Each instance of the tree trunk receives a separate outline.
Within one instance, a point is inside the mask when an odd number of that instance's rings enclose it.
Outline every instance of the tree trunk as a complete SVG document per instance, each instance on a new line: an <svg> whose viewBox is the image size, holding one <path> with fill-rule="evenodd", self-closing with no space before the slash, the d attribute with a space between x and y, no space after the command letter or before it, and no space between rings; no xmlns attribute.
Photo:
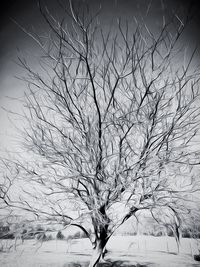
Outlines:
<svg viewBox="0 0 200 267"><path fill-rule="evenodd" d="M103 240L97 240L95 245L93 249L92 257L90 262L89 267L96 267L98 263L102 258L104 249L106 244L105 243Z"/></svg>
<svg viewBox="0 0 200 267"><path fill-rule="evenodd" d="M179 238L175 235L175 238L177 246L177 254L179 254L180 250L180 242Z"/></svg>

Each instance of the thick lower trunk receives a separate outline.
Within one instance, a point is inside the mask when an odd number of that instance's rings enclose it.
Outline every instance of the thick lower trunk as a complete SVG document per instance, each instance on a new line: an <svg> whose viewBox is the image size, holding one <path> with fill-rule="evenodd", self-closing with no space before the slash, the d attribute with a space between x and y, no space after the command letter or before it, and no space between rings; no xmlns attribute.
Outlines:
<svg viewBox="0 0 200 267"><path fill-rule="evenodd" d="M180 250L180 241L175 235L175 238L177 246L177 254L179 254Z"/></svg>
<svg viewBox="0 0 200 267"><path fill-rule="evenodd" d="M93 249L92 257L90 262L89 267L96 267L98 263L103 257L103 252L105 247L104 242L103 242L100 240L99 239L96 243L95 247Z"/></svg>

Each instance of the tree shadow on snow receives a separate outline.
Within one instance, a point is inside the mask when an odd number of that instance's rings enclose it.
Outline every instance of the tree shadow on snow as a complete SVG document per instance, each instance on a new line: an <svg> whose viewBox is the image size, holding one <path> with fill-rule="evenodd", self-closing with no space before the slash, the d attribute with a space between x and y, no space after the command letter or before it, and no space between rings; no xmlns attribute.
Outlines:
<svg viewBox="0 0 200 267"><path fill-rule="evenodd" d="M147 267L147 265L139 264L134 265L128 262L124 261L115 261L113 262L104 263L100 263L99 262L98 267Z"/></svg>
<svg viewBox="0 0 200 267"><path fill-rule="evenodd" d="M178 255L179 255L178 252L174 252L170 251L172 252L168 251L170 252L165 251L161 251L157 250L156 252L164 254ZM155 252L155 251L154 250L154 252Z"/></svg>
<svg viewBox="0 0 200 267"><path fill-rule="evenodd" d="M134 265L128 262L124 261L114 261L112 262L108 262L100 263L99 262L98 267L146 267L149 265L139 264ZM62 266L65 267L79 267L88 266L89 263L83 263L85 264L81 263L82 264L76 263L68 263Z"/></svg>

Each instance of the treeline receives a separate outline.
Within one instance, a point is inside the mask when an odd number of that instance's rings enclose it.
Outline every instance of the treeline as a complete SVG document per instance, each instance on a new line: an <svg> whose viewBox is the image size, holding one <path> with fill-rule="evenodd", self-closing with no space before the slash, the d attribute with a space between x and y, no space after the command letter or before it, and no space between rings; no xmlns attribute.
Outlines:
<svg viewBox="0 0 200 267"><path fill-rule="evenodd" d="M0 239L15 239L15 238L24 240L35 239L42 241L47 241L56 239L60 240L77 239L83 238L87 238L86 234L82 231L78 231L72 234L65 236L61 230L57 230L53 227L46 227L39 224L34 226L34 225L21 224L19 223L20 224L15 224L8 226L0 226Z"/></svg>
<svg viewBox="0 0 200 267"><path fill-rule="evenodd" d="M8 226L0 226L0 239L10 239L21 238L22 240L31 239L35 239L45 241L56 239L60 240L79 239L84 238L88 238L84 232L80 231L65 236L61 230L57 230L52 227L47 228L41 225L35 225L37 226L22 224L15 224ZM145 227L138 232L133 229L129 229L124 231L118 232L114 235L130 236L134 236L138 234L144 235L148 235L157 237L164 236L174 236L173 231L169 228L167 228L160 226L155 227L155 225L153 226ZM196 226L184 227L180 230L182 238L195 238L200 239L200 225L194 225Z"/></svg>

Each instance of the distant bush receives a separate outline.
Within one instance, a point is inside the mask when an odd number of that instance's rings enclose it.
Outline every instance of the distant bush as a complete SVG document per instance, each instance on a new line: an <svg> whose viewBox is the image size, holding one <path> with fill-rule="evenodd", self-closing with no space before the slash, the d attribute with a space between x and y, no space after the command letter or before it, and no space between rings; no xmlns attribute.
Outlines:
<svg viewBox="0 0 200 267"><path fill-rule="evenodd" d="M137 234L137 232L130 232L129 235L132 236L136 236Z"/></svg>
<svg viewBox="0 0 200 267"><path fill-rule="evenodd" d="M43 241L49 241L53 239L52 235L47 235L44 233L40 233L36 235L36 239L39 241L45 242Z"/></svg>
<svg viewBox="0 0 200 267"><path fill-rule="evenodd" d="M65 239L65 237L60 230L59 230L56 236L57 239L61 240Z"/></svg>
<svg viewBox="0 0 200 267"><path fill-rule="evenodd" d="M164 235L162 231L156 231L158 232L154 231L152 231L148 233L143 233L143 235L153 236L156 237L163 236Z"/></svg>
<svg viewBox="0 0 200 267"><path fill-rule="evenodd" d="M53 240L53 238L51 234L47 235L46 236L46 240L44 241L48 241Z"/></svg>
<svg viewBox="0 0 200 267"><path fill-rule="evenodd" d="M196 233L192 233L191 236L192 238L199 239L200 237L200 233L198 232L194 232Z"/></svg>
<svg viewBox="0 0 200 267"><path fill-rule="evenodd" d="M81 233L80 232L76 232L73 236L72 234L72 238L75 239L79 239L81 235Z"/></svg>
<svg viewBox="0 0 200 267"><path fill-rule="evenodd" d="M14 236L10 230L11 229L7 226L1 226L0 229L0 239L14 239Z"/></svg>
<svg viewBox="0 0 200 267"><path fill-rule="evenodd" d="M23 238L28 240L29 239L33 239L35 235L33 231L29 232L27 232L23 237Z"/></svg>
<svg viewBox="0 0 200 267"><path fill-rule="evenodd" d="M126 232L118 233L122 236L134 236L138 234L135 232L129 231L131 232Z"/></svg>
<svg viewBox="0 0 200 267"><path fill-rule="evenodd" d="M175 236L174 235L172 230L171 229L167 229L167 235L171 237Z"/></svg>
<svg viewBox="0 0 200 267"><path fill-rule="evenodd" d="M38 232L44 232L44 228L40 225L37 225L35 231Z"/></svg>
<svg viewBox="0 0 200 267"><path fill-rule="evenodd" d="M40 233L36 235L36 239L42 241L44 241L46 237L45 233Z"/></svg>
<svg viewBox="0 0 200 267"><path fill-rule="evenodd" d="M188 229L183 229L182 233L182 237L185 238L191 238L191 231Z"/></svg>
<svg viewBox="0 0 200 267"><path fill-rule="evenodd" d="M78 239L87 238L86 232L85 234L82 230L81 232L77 232L69 236L68 235L68 239ZM88 231L90 235L91 231L91 230Z"/></svg>
<svg viewBox="0 0 200 267"><path fill-rule="evenodd" d="M156 235L154 236L158 237L163 236L163 233L160 231L154 234Z"/></svg>
<svg viewBox="0 0 200 267"><path fill-rule="evenodd" d="M0 237L0 239L14 239L15 237L13 233L4 233L6 234L1 234Z"/></svg>

